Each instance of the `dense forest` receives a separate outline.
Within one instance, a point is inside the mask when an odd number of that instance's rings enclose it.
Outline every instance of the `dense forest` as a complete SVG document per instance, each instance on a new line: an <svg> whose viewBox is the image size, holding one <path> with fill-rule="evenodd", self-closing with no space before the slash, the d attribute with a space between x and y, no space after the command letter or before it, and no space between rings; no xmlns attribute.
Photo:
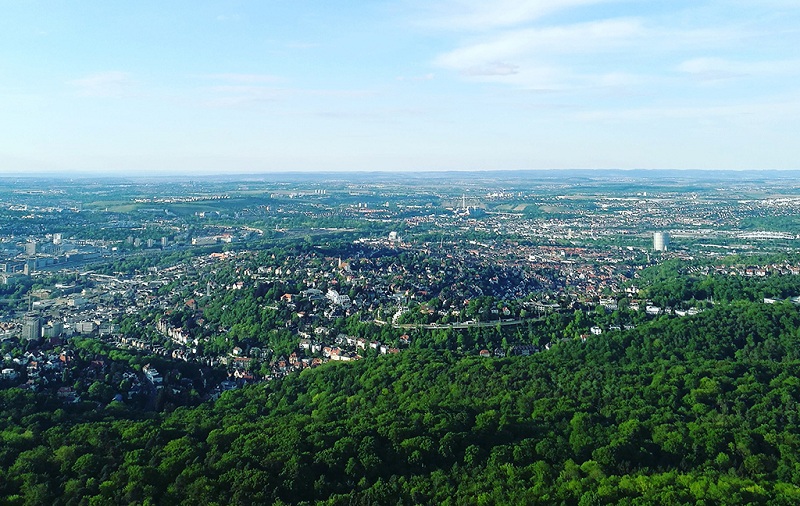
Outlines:
<svg viewBox="0 0 800 506"><path fill-rule="evenodd" d="M226 393L216 402L160 414L133 412L115 401L98 409L75 411L33 393L9 388L0 392L0 504L264 504L277 503L336 504L797 504L800 500L800 313L789 303L768 304L740 301L685 318L664 316L631 329L558 344L534 356L493 359L425 349L351 363L334 363L279 380Z"/></svg>

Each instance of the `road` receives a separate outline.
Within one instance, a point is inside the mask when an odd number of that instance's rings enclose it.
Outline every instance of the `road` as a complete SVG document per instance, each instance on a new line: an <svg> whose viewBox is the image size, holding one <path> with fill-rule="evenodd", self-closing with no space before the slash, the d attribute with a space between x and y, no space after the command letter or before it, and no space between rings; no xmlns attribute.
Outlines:
<svg viewBox="0 0 800 506"><path fill-rule="evenodd" d="M473 327L493 327L498 325L503 326L510 326L522 324L526 321L536 321L540 319L528 319L524 320L520 319L491 321L485 322L470 322L447 324L392 324L393 328L402 329L424 329L428 330L445 329L465 329Z"/></svg>

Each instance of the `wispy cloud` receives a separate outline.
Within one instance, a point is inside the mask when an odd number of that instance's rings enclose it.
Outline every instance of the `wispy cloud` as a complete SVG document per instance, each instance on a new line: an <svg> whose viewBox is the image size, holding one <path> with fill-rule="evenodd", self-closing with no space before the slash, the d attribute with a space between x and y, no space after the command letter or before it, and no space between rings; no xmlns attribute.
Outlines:
<svg viewBox="0 0 800 506"><path fill-rule="evenodd" d="M436 66L457 72L468 79L483 81L496 81L524 88L551 89L630 84L632 80L628 74L624 83L618 77L625 73L620 70L604 70L596 77L588 75L586 68L578 72L570 67L571 58L581 58L602 53L611 53L633 45L648 34L641 20L634 18L620 18L548 27L511 29L481 40L464 45L440 55L433 61ZM617 80L605 79L604 75L617 76Z"/></svg>
<svg viewBox="0 0 800 506"><path fill-rule="evenodd" d="M395 79L398 81L429 81L435 78L435 73L427 73L427 74L415 76L399 76Z"/></svg>
<svg viewBox="0 0 800 506"><path fill-rule="evenodd" d="M81 96L98 97L118 97L124 95L131 87L133 83L132 79L129 73L120 71L105 71L91 74L81 78L70 81L69 82L77 91Z"/></svg>
<svg viewBox="0 0 800 506"><path fill-rule="evenodd" d="M436 58L435 63L443 67L460 71L470 74L469 70L489 66L497 66L499 62L504 62L503 67L507 68L515 65L515 59L526 59L559 54L597 52L617 46L643 34L644 30L639 19L614 19L554 27L511 30L483 41L467 45L443 54Z"/></svg>
<svg viewBox="0 0 800 506"><path fill-rule="evenodd" d="M597 9L578 14L579 8L611 0L583 0L478 2L470 0L445 0L442 12L451 12L451 25L468 34L455 42L452 49L440 53L431 60L434 66L454 72L470 81L495 82L526 89L577 90L591 88L629 88L646 83L664 82L675 77L675 70L706 81L734 78L750 74L769 75L794 73L796 62L770 62L742 64L721 59L696 58L698 48L719 54L754 47L768 35L761 25L726 19L722 22L694 15L696 10L679 8L665 12L644 8L631 1L618 1L630 6L623 11L636 15L625 16L617 9L615 17L606 17ZM488 30L479 26L479 18L487 20ZM455 6L462 6L464 12L454 14ZM560 16L549 18L543 16L557 12ZM474 23L465 22L475 15Z"/></svg>
<svg viewBox="0 0 800 506"><path fill-rule="evenodd" d="M202 88L203 92L208 97L204 102L206 106L224 108L234 108L252 106L276 101L286 98L290 93L278 86L285 80L281 77L269 74L233 73L213 73L200 75L195 77L214 83Z"/></svg>
<svg viewBox="0 0 800 506"><path fill-rule="evenodd" d="M482 63L477 65L473 65L466 68L462 68L461 70L464 75L471 76L506 76L519 74L519 65L501 61L493 61L495 62Z"/></svg>
<svg viewBox="0 0 800 506"><path fill-rule="evenodd" d="M520 25L559 11L567 9L603 3L608 3L621 0L496 0L492 1L478 0L450 0L436 6L435 11L426 23L434 27L457 30L483 31L500 27L511 27Z"/></svg>
<svg viewBox="0 0 800 506"><path fill-rule="evenodd" d="M315 116L331 119L360 119L372 121L394 122L399 117L415 117L427 115L429 110L422 108L382 108L371 110L353 111L355 110L329 110L312 113Z"/></svg>
<svg viewBox="0 0 800 506"><path fill-rule="evenodd" d="M273 75L267 74L232 73L231 73L219 73L215 74L205 74L200 76L201 78L232 83L245 83L249 84L262 83L274 83L284 81L281 77Z"/></svg>
<svg viewBox="0 0 800 506"><path fill-rule="evenodd" d="M287 102L293 99L314 97L321 98L334 98L338 99L359 98L374 95L374 92L367 90L344 90L308 89L271 85L272 81L255 79L249 80L240 76L240 79L228 79L224 82L203 88L211 97L205 101L206 106L228 108L234 108L256 106L272 103Z"/></svg>
<svg viewBox="0 0 800 506"><path fill-rule="evenodd" d="M237 105L252 104L262 102L276 101L289 95L287 91L278 88L274 88L259 86L237 85L220 85L210 87L209 91L216 95L214 102L217 105L225 105L230 106Z"/></svg>
<svg viewBox="0 0 800 506"><path fill-rule="evenodd" d="M721 119L751 122L755 120L771 121L777 118L785 118L793 120L800 114L800 97L784 97L779 99L701 106L676 105L672 106L657 106L619 109L597 110L578 112L573 115L575 119L590 121L649 121L665 119L692 120L702 120Z"/></svg>
<svg viewBox="0 0 800 506"><path fill-rule="evenodd" d="M702 57L684 61L676 68L681 72L690 74L702 80L711 81L724 80L747 77L764 77L800 74L800 60L758 61L738 61L719 58Z"/></svg>
<svg viewBox="0 0 800 506"><path fill-rule="evenodd" d="M800 10L800 4L795 0L727 0L727 3L735 7L750 7L755 6L759 7L774 8L789 9Z"/></svg>

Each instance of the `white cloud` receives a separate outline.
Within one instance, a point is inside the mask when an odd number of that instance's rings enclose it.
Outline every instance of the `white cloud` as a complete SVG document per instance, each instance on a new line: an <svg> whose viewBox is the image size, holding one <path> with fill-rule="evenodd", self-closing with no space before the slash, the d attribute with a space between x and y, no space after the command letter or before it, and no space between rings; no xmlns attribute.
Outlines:
<svg viewBox="0 0 800 506"><path fill-rule="evenodd" d="M732 7L737 8L746 7L778 8L787 9L800 9L800 3L796 0L726 0L728 1L723 0L722 3L731 4Z"/></svg>
<svg viewBox="0 0 800 506"><path fill-rule="evenodd" d="M758 43L759 38L769 35L751 27L733 24L725 26L702 27L696 28L658 26L650 29L646 48L662 51L694 50L701 49L733 50L738 48L740 51Z"/></svg>
<svg viewBox="0 0 800 506"><path fill-rule="evenodd" d="M603 87L627 87L641 85L648 80L639 75L622 72L610 72L595 77L597 85Z"/></svg>
<svg viewBox="0 0 800 506"><path fill-rule="evenodd" d="M498 62L508 62L520 57L537 56L548 56L556 54L594 52L606 50L619 45L643 34L644 30L639 19L616 19L546 28L534 28L508 31L491 39L459 48L439 56L435 61L438 65L451 69L462 70Z"/></svg>
<svg viewBox="0 0 800 506"><path fill-rule="evenodd" d="M208 74L199 76L206 79L237 83L245 83L249 84L264 83L273 83L283 81L280 77L268 74L257 74L235 73L220 73L216 74Z"/></svg>
<svg viewBox="0 0 800 506"><path fill-rule="evenodd" d="M287 102L293 99L313 97L343 99L363 98L374 94L374 92L366 90L346 90L306 89L260 85L258 82L229 82L229 83L211 86L204 89L213 96L204 102L209 107L234 108L254 106L269 103Z"/></svg>
<svg viewBox="0 0 800 506"><path fill-rule="evenodd" d="M783 97L769 100L717 105L701 106L687 106L683 105L669 106L658 106L622 109L618 110L596 110L580 112L573 115L577 119L587 121L646 121L676 119L681 120L699 120L722 119L748 122L752 122L756 120L769 121L780 117L793 120L800 114L800 97Z"/></svg>
<svg viewBox="0 0 800 506"><path fill-rule="evenodd" d="M611 51L630 45L647 33L640 20L627 18L606 20L555 27L510 30L486 40L463 46L438 56L434 61L435 65L458 72L467 77L480 80L495 80L526 87L542 87L546 88L566 86L564 80L575 75L569 70L565 59L555 57L569 55L582 55ZM621 75L621 72L608 71L608 75ZM602 85L612 84L607 82Z"/></svg>
<svg viewBox="0 0 800 506"><path fill-rule="evenodd" d="M691 11L676 10L668 15L627 17L619 17L544 26L541 22L528 22L526 26L498 29L479 35L435 57L433 65L456 72L472 81L491 81L523 88L571 90L593 88L625 88L658 81L665 83L676 68L675 59L693 54L698 48L723 54L727 51L743 50L765 36L763 29L731 21L715 24L690 16ZM723 79L753 72L778 75L784 62L774 62L757 65L736 65L720 60L695 59L686 61L677 69L703 79ZM553 8L565 9L580 2L555 2ZM532 9L535 3L524 3ZM793 61L789 68L798 67Z"/></svg>
<svg viewBox="0 0 800 506"><path fill-rule="evenodd" d="M645 0L501 0L491 2L480 0L440 0L433 4L439 15L434 16L434 27L460 30L470 34L433 58L432 65L454 72L471 81L490 81L523 88L573 89L627 87L660 82L665 85L674 78L677 62L687 60L677 69L703 80L729 78L754 73L776 75L790 72L778 69L780 62L758 65L734 65L719 61L701 59L689 60L699 49L716 55L742 54L778 37L762 20L751 20L751 14L739 19L725 4L736 0L711 0L693 5L677 5L673 8ZM614 9L586 9L604 3L619 3ZM545 17L558 12L558 17Z"/></svg>
<svg viewBox="0 0 800 506"><path fill-rule="evenodd" d="M520 66L505 62L495 61L462 69L462 74L469 76L506 76L519 74L519 67Z"/></svg>
<svg viewBox="0 0 800 506"><path fill-rule="evenodd" d="M495 82L513 86L521 89L553 92L558 91L563 91L569 87L573 86L578 79L563 68L530 62L518 67L513 67L500 63L496 66L489 65L482 67L476 67L464 70L463 74L472 80L483 82Z"/></svg>
<svg viewBox="0 0 800 506"><path fill-rule="evenodd" d="M620 0L496 0L492 1L480 0L451 0L437 7L438 14L426 23L436 27L459 30L477 30L481 31L493 28L517 26L559 11L578 7L611 2Z"/></svg>
<svg viewBox="0 0 800 506"><path fill-rule="evenodd" d="M703 80L720 80L744 77L766 77L784 75L791 75L800 73L800 60L760 61L737 61L718 58L694 58L683 62L677 67L678 71L693 75Z"/></svg>
<svg viewBox="0 0 800 506"><path fill-rule="evenodd" d="M395 79L398 81L429 81L435 79L435 74L431 73L427 73L427 74L415 76L399 76Z"/></svg>
<svg viewBox="0 0 800 506"><path fill-rule="evenodd" d="M91 74L87 76L68 82L77 89L79 94L83 96L100 97L119 97L126 93L133 83L129 73L118 71L108 71Z"/></svg>
<svg viewBox="0 0 800 506"><path fill-rule="evenodd" d="M206 100L204 100L205 105L215 108L231 108L250 107L270 103L274 103L288 99L293 94L292 90L254 84L242 83L225 83L227 84L216 85L205 88L206 93L210 94Z"/></svg>
<svg viewBox="0 0 800 506"><path fill-rule="evenodd" d="M205 101L206 106L225 108L236 108L278 101L291 95L291 91L280 88L276 85L284 80L280 77L268 74L230 73L218 73L196 76L200 78L216 83L203 89L213 97Z"/></svg>

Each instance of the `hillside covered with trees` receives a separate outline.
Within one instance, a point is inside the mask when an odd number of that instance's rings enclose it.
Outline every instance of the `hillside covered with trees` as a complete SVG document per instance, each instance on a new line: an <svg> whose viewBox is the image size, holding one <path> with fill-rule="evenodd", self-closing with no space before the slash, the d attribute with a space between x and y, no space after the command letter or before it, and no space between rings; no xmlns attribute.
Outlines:
<svg viewBox="0 0 800 506"><path fill-rule="evenodd" d="M319 504L696 504L797 504L800 499L800 313L789 302L770 305L742 301L684 318L662 317L632 329L554 345L550 350L527 357L492 358L466 357L446 351L419 350L352 363L334 363L273 382L226 393L216 402L163 414L138 414L113 401L103 410L72 412L31 393L13 389L0 391L0 501L4 504L268 504L273 502Z"/></svg>

